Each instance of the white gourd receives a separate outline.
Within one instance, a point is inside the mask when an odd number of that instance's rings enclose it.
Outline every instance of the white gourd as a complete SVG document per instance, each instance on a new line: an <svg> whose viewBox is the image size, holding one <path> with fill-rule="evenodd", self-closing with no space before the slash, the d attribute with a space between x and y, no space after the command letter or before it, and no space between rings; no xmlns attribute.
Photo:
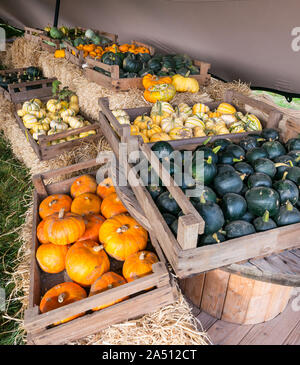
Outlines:
<svg viewBox="0 0 300 365"><path fill-rule="evenodd" d="M76 113L75 112L73 109L68 108L68 109L63 110L60 114L61 117L64 121L67 117L74 116L75 116Z"/></svg>
<svg viewBox="0 0 300 365"><path fill-rule="evenodd" d="M121 109L115 109L117 110L112 110L112 113L116 118L122 116L126 117L126 115L129 119L129 116L127 112Z"/></svg>
<svg viewBox="0 0 300 365"><path fill-rule="evenodd" d="M68 122L71 128L75 129L83 127L84 125L83 121L82 121L75 117L69 117L68 120Z"/></svg>
<svg viewBox="0 0 300 365"><path fill-rule="evenodd" d="M17 110L17 112L18 116L23 117L28 113L22 109L21 109Z"/></svg>
<svg viewBox="0 0 300 365"><path fill-rule="evenodd" d="M192 109L188 104L184 103L180 103L178 106L179 113L183 115L186 118L192 115L193 114Z"/></svg>
<svg viewBox="0 0 300 365"><path fill-rule="evenodd" d="M38 140L38 137L41 135L47 135L46 131L41 129L38 129L37 131L32 134L33 138L36 140Z"/></svg>
<svg viewBox="0 0 300 365"><path fill-rule="evenodd" d="M185 127L193 128L196 127L202 127L204 130L205 126L205 123L200 119L195 116L192 116L188 117L184 124Z"/></svg>
<svg viewBox="0 0 300 365"><path fill-rule="evenodd" d="M227 124L225 125L229 125L229 126L233 123L237 121L237 118L232 114L223 114L220 118Z"/></svg>
<svg viewBox="0 0 300 365"><path fill-rule="evenodd" d="M54 120L53 119L50 123L50 127L53 129L56 129L57 131L66 130L68 129L68 125L65 123L60 121Z"/></svg>
<svg viewBox="0 0 300 365"><path fill-rule="evenodd" d="M32 116L33 115L37 117L35 118L41 119L45 117L46 117L46 110L42 109L38 110L40 111L31 111Z"/></svg>
<svg viewBox="0 0 300 365"><path fill-rule="evenodd" d="M31 129L33 125L37 124L38 122L37 118L34 115L30 114L26 114L23 118L23 122L26 128Z"/></svg>
<svg viewBox="0 0 300 365"><path fill-rule="evenodd" d="M24 102L22 107L23 111L28 112L26 113L30 113L32 111L39 111L40 109L40 107L38 103L34 101L27 101L25 102Z"/></svg>
<svg viewBox="0 0 300 365"><path fill-rule="evenodd" d="M163 132L168 133L173 129L176 127L181 127L183 126L183 122L182 118L178 117L174 114L172 116L162 119L161 123L160 125Z"/></svg>
<svg viewBox="0 0 300 365"><path fill-rule="evenodd" d="M167 102L159 101L157 101L153 106L150 113L150 117L152 115L158 115L162 114L169 115L173 114L175 111L171 104Z"/></svg>

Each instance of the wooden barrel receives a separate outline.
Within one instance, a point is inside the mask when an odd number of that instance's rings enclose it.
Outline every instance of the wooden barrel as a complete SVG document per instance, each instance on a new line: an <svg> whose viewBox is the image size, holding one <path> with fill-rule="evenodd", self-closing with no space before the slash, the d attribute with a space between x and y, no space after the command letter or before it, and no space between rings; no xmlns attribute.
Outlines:
<svg viewBox="0 0 300 365"><path fill-rule="evenodd" d="M257 280L230 273L220 269L217 269L204 274L194 276L181 281L181 288L186 296L191 300L194 305L212 316L225 321L238 324L258 324L272 319L285 309L289 301L291 295L292 287Z"/></svg>

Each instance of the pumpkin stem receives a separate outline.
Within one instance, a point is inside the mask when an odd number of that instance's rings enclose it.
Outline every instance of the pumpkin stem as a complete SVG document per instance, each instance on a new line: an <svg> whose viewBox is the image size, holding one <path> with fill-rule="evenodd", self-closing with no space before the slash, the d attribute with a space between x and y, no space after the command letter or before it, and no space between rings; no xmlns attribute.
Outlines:
<svg viewBox="0 0 300 365"><path fill-rule="evenodd" d="M285 171L283 175L282 180L285 180L288 173L288 171Z"/></svg>
<svg viewBox="0 0 300 365"><path fill-rule="evenodd" d="M203 145L207 145L205 144L209 143L209 141L210 141L212 137L208 137L203 143Z"/></svg>
<svg viewBox="0 0 300 365"><path fill-rule="evenodd" d="M112 287L114 286L110 283L111 284L108 284L107 288L110 289L114 288Z"/></svg>
<svg viewBox="0 0 300 365"><path fill-rule="evenodd" d="M214 233L212 236L218 244L219 242L220 244L220 241L218 237L217 233Z"/></svg>
<svg viewBox="0 0 300 365"><path fill-rule="evenodd" d="M57 299L59 303L63 303L66 298L66 296L67 296L65 292L61 293L60 293Z"/></svg>
<svg viewBox="0 0 300 365"><path fill-rule="evenodd" d="M128 225L124 225L120 227L115 231L118 233L122 233L126 232L129 228Z"/></svg>
<svg viewBox="0 0 300 365"><path fill-rule="evenodd" d="M212 164L212 156L209 156L206 162L209 164Z"/></svg>
<svg viewBox="0 0 300 365"><path fill-rule="evenodd" d="M58 218L61 219L64 217L65 208L61 208L58 215Z"/></svg>
<svg viewBox="0 0 300 365"><path fill-rule="evenodd" d="M285 163L275 163L275 167L287 166L288 168L289 165Z"/></svg>
<svg viewBox="0 0 300 365"><path fill-rule="evenodd" d="M293 210L293 206L290 202L289 199L286 203L286 210L288 211L292 211Z"/></svg>
<svg viewBox="0 0 300 365"><path fill-rule="evenodd" d="M48 204L50 208L53 204L55 204L59 201L57 199L53 199L50 203L49 201L49 204Z"/></svg>
<svg viewBox="0 0 300 365"><path fill-rule="evenodd" d="M240 175L241 180L244 180L247 175L245 174L241 174L243 175Z"/></svg>
<svg viewBox="0 0 300 365"><path fill-rule="evenodd" d="M236 158L233 158L233 162L241 162L242 161L241 157L240 159Z"/></svg>
<svg viewBox="0 0 300 365"><path fill-rule="evenodd" d="M144 260L145 258L145 254L146 256L145 252L141 252L140 256L139 257L140 260Z"/></svg>
<svg viewBox="0 0 300 365"><path fill-rule="evenodd" d="M221 148L221 146L217 146L211 150L216 154L218 153Z"/></svg>
<svg viewBox="0 0 300 365"><path fill-rule="evenodd" d="M203 192L200 197L200 202L203 204L207 203L206 202Z"/></svg>
<svg viewBox="0 0 300 365"><path fill-rule="evenodd" d="M266 210L262 218L264 222L268 222L269 220L269 212L270 211Z"/></svg>
<svg viewBox="0 0 300 365"><path fill-rule="evenodd" d="M99 252L104 248L103 245L98 245L93 247L93 251L98 252Z"/></svg>

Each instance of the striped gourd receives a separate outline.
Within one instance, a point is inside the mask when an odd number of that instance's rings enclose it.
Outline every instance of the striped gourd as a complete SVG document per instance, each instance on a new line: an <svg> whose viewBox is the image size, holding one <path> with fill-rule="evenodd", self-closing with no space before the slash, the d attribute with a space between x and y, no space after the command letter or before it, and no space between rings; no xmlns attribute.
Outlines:
<svg viewBox="0 0 300 365"><path fill-rule="evenodd" d="M180 139L191 138L193 137L193 133L191 128L185 127L174 127L169 133L170 138L174 140Z"/></svg>
<svg viewBox="0 0 300 365"><path fill-rule="evenodd" d="M174 113L175 111L171 104L167 102L161 101L157 101L153 106L150 113L150 117L153 119L156 124L160 124L155 122L155 119L159 119L159 121L165 117Z"/></svg>
<svg viewBox="0 0 300 365"><path fill-rule="evenodd" d="M60 110L62 107L61 103L58 100L54 99L50 99L49 101L48 99L46 106L47 110L53 113Z"/></svg>
<svg viewBox="0 0 300 365"><path fill-rule="evenodd" d="M36 130L38 131L33 132L33 133L32 135L35 140L38 140L38 137L41 135L45 135L47 134L45 130L41 129Z"/></svg>
<svg viewBox="0 0 300 365"><path fill-rule="evenodd" d="M32 126L31 130L34 132L38 132L36 131L41 130L48 131L50 128L49 124L45 123L42 122L41 124L40 122L36 124L37 125Z"/></svg>
<svg viewBox="0 0 300 365"><path fill-rule="evenodd" d="M225 134L229 134L230 132L225 125L221 124L216 124L213 130L213 131L216 135Z"/></svg>
<svg viewBox="0 0 300 365"><path fill-rule="evenodd" d="M249 114L247 117L247 122L245 127L247 131L258 131L262 130L262 126L260 120L253 114Z"/></svg>
<svg viewBox="0 0 300 365"><path fill-rule="evenodd" d="M68 129L68 125L64 122L56 120L52 120L50 123L51 130L52 129L59 131L66 130Z"/></svg>
<svg viewBox="0 0 300 365"><path fill-rule="evenodd" d="M50 123L53 118L51 118L48 116L46 117L39 122L46 123L49 125L50 125Z"/></svg>
<svg viewBox="0 0 300 365"><path fill-rule="evenodd" d="M83 138L88 136L91 135L95 135L96 133L96 131L95 130L91 130L89 131L80 133L79 136L79 138Z"/></svg>
<svg viewBox="0 0 300 365"><path fill-rule="evenodd" d="M175 116L175 114L172 115L172 116L162 119L161 124L161 128L163 132L168 133L174 128L177 127L183 127L183 121L182 119Z"/></svg>
<svg viewBox="0 0 300 365"><path fill-rule="evenodd" d="M66 110L61 111L60 115L63 120L65 120L65 118L71 116L75 116L75 111L73 109L67 108L69 109L64 109Z"/></svg>
<svg viewBox="0 0 300 365"><path fill-rule="evenodd" d="M211 119L208 119L205 124L205 128L209 130L213 130L214 126L215 126L215 122Z"/></svg>
<svg viewBox="0 0 300 365"><path fill-rule="evenodd" d="M46 113L47 114L45 109L41 109L38 111L31 111L31 114L35 116L37 117L35 118L41 119L46 117Z"/></svg>
<svg viewBox="0 0 300 365"><path fill-rule="evenodd" d="M204 104L200 103L196 103L195 105L194 103L192 110L193 114L202 113L208 113L210 110L208 106Z"/></svg>
<svg viewBox="0 0 300 365"><path fill-rule="evenodd" d="M192 116L188 117L184 124L185 127L193 128L196 127L202 127L204 130L205 126L205 123L200 119L195 116Z"/></svg>
<svg viewBox="0 0 300 365"><path fill-rule="evenodd" d="M38 121L36 117L34 115L30 114L25 114L23 118L23 122L26 128L30 129L35 125L39 122Z"/></svg>
<svg viewBox="0 0 300 365"><path fill-rule="evenodd" d="M192 108L187 104L185 103L180 103L178 106L179 113L185 117L185 119L186 119L193 114Z"/></svg>
<svg viewBox="0 0 300 365"><path fill-rule="evenodd" d="M27 112L22 109L20 109L18 110L17 111L18 116L23 117L24 117L25 114L26 116Z"/></svg>
<svg viewBox="0 0 300 365"><path fill-rule="evenodd" d="M22 110L27 113L30 113L32 111L39 111L40 109L40 107L38 103L34 101L28 101L24 102L22 106Z"/></svg>
<svg viewBox="0 0 300 365"><path fill-rule="evenodd" d="M236 122L232 124L229 129L230 131L230 133L244 133L245 131L245 130L241 122Z"/></svg>
<svg viewBox="0 0 300 365"><path fill-rule="evenodd" d="M83 121L82 121L75 117L69 117L68 120L69 125L74 129L83 127L84 125Z"/></svg>
<svg viewBox="0 0 300 365"><path fill-rule="evenodd" d="M220 118L227 124L225 125L229 125L230 126L231 124L236 122L237 120L236 116L232 114L223 114Z"/></svg>
<svg viewBox="0 0 300 365"><path fill-rule="evenodd" d="M193 136L196 137L202 137L206 136L206 134L204 130L200 127L194 127L193 130Z"/></svg>
<svg viewBox="0 0 300 365"><path fill-rule="evenodd" d="M217 109L217 113L218 112L222 114L232 114L236 113L236 111L235 107L228 103L223 103L219 104L219 105Z"/></svg>

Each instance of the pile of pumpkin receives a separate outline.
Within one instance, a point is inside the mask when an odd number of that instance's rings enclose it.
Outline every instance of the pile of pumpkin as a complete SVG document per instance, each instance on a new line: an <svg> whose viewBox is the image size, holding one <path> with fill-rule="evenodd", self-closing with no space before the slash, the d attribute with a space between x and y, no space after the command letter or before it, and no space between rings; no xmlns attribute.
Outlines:
<svg viewBox="0 0 300 365"><path fill-rule="evenodd" d="M39 136L49 136L68 130L73 130L92 124L77 113L80 111L77 95L73 94L68 97L68 100L63 100L51 98L45 104L39 99L34 99L24 102L21 109L17 110L17 114L21 117L25 127L29 130L33 138L38 142ZM48 145L54 145L73 140L86 137L93 134L97 134L95 130L92 130L72 135L49 142Z"/></svg>
<svg viewBox="0 0 300 365"><path fill-rule="evenodd" d="M149 116L145 115L140 115L131 123L130 118L127 112L123 110L114 110L112 112L120 124L126 124L130 125L132 135L138 135L142 137L145 143L152 142L172 140L235 133L239 133L262 130L262 126L258 118L253 114L244 114L236 110L235 107L227 103L220 103L215 111L211 111L207 105L200 103L196 103L191 107L185 103L181 103L174 108L170 103L163 101L157 101L152 108Z"/></svg>
<svg viewBox="0 0 300 365"><path fill-rule="evenodd" d="M300 138L289 139L285 144L279 141L279 134L277 130L268 128L263 130L261 134L251 134L241 139L238 144L232 142L228 139L221 138L214 141L210 147L204 144L197 147L193 153L189 168L183 166L182 162L173 161L171 155L175 151L168 142L158 142L153 145L152 149L162 163L169 167L170 173L184 192L194 189L194 195L190 200L205 222L204 235L199 235L198 246L218 243L231 239L283 226L300 222L300 204L299 195L300 173ZM148 172L142 179L173 233L177 236L178 219L183 213L176 201L170 194L160 179L154 180L161 183L151 185L151 177L158 177L150 165ZM183 150L179 151L180 161L187 163L187 156ZM176 181L176 172L181 172L180 181ZM203 152L203 159L197 157L198 152ZM199 185L197 191L196 186L197 182L203 185L203 191Z"/></svg>
<svg viewBox="0 0 300 365"><path fill-rule="evenodd" d="M6 90L8 90L8 85L11 84L27 82L44 79L42 72L39 68L32 66L30 66L21 71L11 71L0 75L0 87L2 87ZM28 91L29 90L34 87L27 86ZM1 70L1 66L0 64L0 68Z"/></svg>
<svg viewBox="0 0 300 365"><path fill-rule="evenodd" d="M148 49L145 47L136 47L132 45L125 44L120 46L114 45L105 50L101 56L100 61L103 63L110 65L119 65L119 78L130 78L143 77L148 74L155 75L159 77L168 76L173 76L177 74L184 76L188 73L192 75L200 74L200 69L192 63L193 62L189 56L177 54L173 55L164 55L158 54L151 56ZM110 73L104 70L100 66L93 69L110 77Z"/></svg>
<svg viewBox="0 0 300 365"><path fill-rule="evenodd" d="M87 297L87 292L92 296L149 274L152 272L152 264L158 262L158 258L153 252L145 251L148 240L148 233L135 219L131 217L117 195L111 179L106 177L98 186L94 177L90 175L83 175L75 179L70 188L70 195L64 194L58 194L50 195L41 202L39 208L39 214L42 219L37 228L37 237L40 244L36 253L36 258L41 269L48 273L55 274L65 270L71 282L64 282L57 285L46 292L40 303L40 311L44 313ZM122 275L110 270L110 262L111 258L123 262ZM122 298L113 303L108 303L92 309L95 311L102 309L128 298ZM64 320L60 324L84 314L82 313Z"/></svg>
<svg viewBox="0 0 300 365"><path fill-rule="evenodd" d="M109 46L104 47L91 43L93 44L79 44L76 48L83 51L83 58L89 57L101 60L102 63L111 64L110 61L112 62L115 61L116 56L119 56L124 59L126 55L130 53L138 55L140 54L145 56L145 54L151 54L147 47L135 45L134 43L130 44L123 44L119 45L115 43ZM104 54L108 54L105 57Z"/></svg>

